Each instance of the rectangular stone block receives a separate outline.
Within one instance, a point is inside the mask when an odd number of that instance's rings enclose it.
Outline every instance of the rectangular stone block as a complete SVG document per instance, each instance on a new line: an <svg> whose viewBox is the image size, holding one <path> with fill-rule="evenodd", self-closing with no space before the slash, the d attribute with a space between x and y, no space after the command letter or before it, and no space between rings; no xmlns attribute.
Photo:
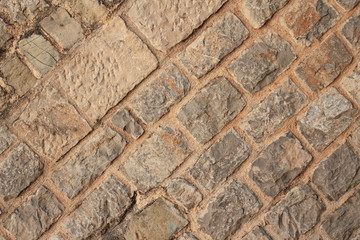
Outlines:
<svg viewBox="0 0 360 240"><path fill-rule="evenodd" d="M112 123L116 126L130 134L135 138L137 139L138 138L144 133L144 129L142 127L137 121L130 113L128 110L124 109L120 109L119 111L114 114L111 120Z"/></svg>
<svg viewBox="0 0 360 240"><path fill-rule="evenodd" d="M184 206L187 210L190 210L198 204L202 199L202 195L199 191L197 187L194 186L186 180L182 178L175 178L177 179L173 179L167 187L167 190L168 194L178 202Z"/></svg>
<svg viewBox="0 0 360 240"><path fill-rule="evenodd" d="M360 0L336 0L340 6L341 5L345 10L350 10L356 6L360 1Z"/></svg>
<svg viewBox="0 0 360 240"><path fill-rule="evenodd" d="M353 73L348 76L345 77L341 82L341 87L346 90L355 101L360 105L360 60L359 62L356 69L353 72Z"/></svg>
<svg viewBox="0 0 360 240"><path fill-rule="evenodd" d="M347 20L341 31L341 32L343 35L353 47L356 50L360 50L360 11L358 11L358 13L353 17ZM360 0L358 1L359 3L360 1Z"/></svg>
<svg viewBox="0 0 360 240"><path fill-rule="evenodd" d="M8 128L6 126L2 126L1 128L0 126L0 154L6 150L16 139L16 136L9 132Z"/></svg>
<svg viewBox="0 0 360 240"><path fill-rule="evenodd" d="M262 227L257 226L249 233L245 235L242 239L243 240L272 240L272 239L265 231Z"/></svg>

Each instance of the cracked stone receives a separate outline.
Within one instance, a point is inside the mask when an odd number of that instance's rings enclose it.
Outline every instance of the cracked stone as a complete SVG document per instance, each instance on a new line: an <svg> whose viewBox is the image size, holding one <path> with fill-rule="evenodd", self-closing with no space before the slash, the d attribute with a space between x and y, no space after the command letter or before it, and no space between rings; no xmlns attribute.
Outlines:
<svg viewBox="0 0 360 240"><path fill-rule="evenodd" d="M190 173L194 179L198 181L205 189L211 190L226 180L227 177L247 159L250 154L251 150L250 146L245 142L244 138L233 129L231 129L219 140L215 143L207 150L202 154L194 165L190 170Z"/></svg>
<svg viewBox="0 0 360 240"><path fill-rule="evenodd" d="M198 240L198 238L197 238L193 235L190 233L185 233L183 234L179 237L175 240Z"/></svg>
<svg viewBox="0 0 360 240"><path fill-rule="evenodd" d="M346 10L350 10L356 6L360 1L360 0L336 0L339 5L341 6Z"/></svg>
<svg viewBox="0 0 360 240"><path fill-rule="evenodd" d="M0 126L0 154L6 150L16 139L16 136L9 132L8 128L6 126L2 126L1 128Z"/></svg>
<svg viewBox="0 0 360 240"><path fill-rule="evenodd" d="M187 70L198 78L201 77L210 71L227 55L236 48L241 45L244 40L249 36L249 32L240 20L231 12L227 12L223 17L218 20L209 27L193 42L182 52L178 56L184 66Z"/></svg>
<svg viewBox="0 0 360 240"><path fill-rule="evenodd" d="M249 233L242 238L242 240L272 240L272 239L265 231L262 227L257 226Z"/></svg>
<svg viewBox="0 0 360 240"><path fill-rule="evenodd" d="M5 47L7 42L12 38L12 35L9 34L7 28L7 24L3 21L4 20L0 18L0 49L4 48ZM0 7L1 9L1 5Z"/></svg>
<svg viewBox="0 0 360 240"><path fill-rule="evenodd" d="M219 77L213 80L191 99L186 105L182 107L177 116L177 117L199 143L205 143L215 136L216 134L220 132L222 128L237 116L245 106L246 103L241 94L225 77Z"/></svg>
<svg viewBox="0 0 360 240"><path fill-rule="evenodd" d="M136 139L140 137L144 132L143 128L142 127L134 118L129 112L128 110L124 109L120 109L119 111L115 113L111 120L111 121L114 125L132 135Z"/></svg>
<svg viewBox="0 0 360 240"><path fill-rule="evenodd" d="M346 90L355 101L359 104L360 104L360 90L359 92L360 86L360 62L359 62L356 69L355 70L351 75L344 78L341 83L341 87Z"/></svg>
<svg viewBox="0 0 360 240"><path fill-rule="evenodd" d="M236 80L248 91L254 94L273 82L281 73L285 71L296 58L296 57L290 44L282 39L279 35L272 33L261 38L248 49L243 52L241 56L229 65L228 68L232 75L234 75Z"/></svg>
<svg viewBox="0 0 360 240"><path fill-rule="evenodd" d="M346 22L341 31L342 33L348 41L353 47L354 49L359 50L360 48L360 10L359 13L356 17L351 18Z"/></svg>
<svg viewBox="0 0 360 240"><path fill-rule="evenodd" d="M188 210L190 210L198 204L202 199L202 195L196 187L191 184L186 180L181 178L177 178L177 179L172 180L170 184L167 186L167 190L168 194L178 202L184 206Z"/></svg>
<svg viewBox="0 0 360 240"><path fill-rule="evenodd" d="M68 0L67 3L75 13L75 14L80 16L82 20L83 21L88 25L92 27L93 27L103 18L104 18L107 13L107 11L106 7L96 0Z"/></svg>

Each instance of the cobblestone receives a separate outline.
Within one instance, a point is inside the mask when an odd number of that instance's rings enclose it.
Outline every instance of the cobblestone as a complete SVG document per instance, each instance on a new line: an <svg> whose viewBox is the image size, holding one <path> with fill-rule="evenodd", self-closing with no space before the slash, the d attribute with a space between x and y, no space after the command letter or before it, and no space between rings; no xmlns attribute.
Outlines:
<svg viewBox="0 0 360 240"><path fill-rule="evenodd" d="M360 11L358 11L358 14L352 18L351 18L346 22L341 31L342 33L345 37L350 43L353 47L354 49L359 50L360 48Z"/></svg>
<svg viewBox="0 0 360 240"><path fill-rule="evenodd" d="M341 87L345 89L353 98L360 106L360 90L359 92L360 86L360 61L357 66L357 67L352 74L344 78L341 83Z"/></svg>
<svg viewBox="0 0 360 240"><path fill-rule="evenodd" d="M93 27L107 14L106 7L103 5L99 3L101 2L94 0L70 0L66 3L70 5L70 6L74 13L80 16L82 20L83 21L88 25L92 27Z"/></svg>
<svg viewBox="0 0 360 240"><path fill-rule="evenodd" d="M191 234L189 233L185 233L178 238L176 239L179 240L198 240L198 238L197 238Z"/></svg>
<svg viewBox="0 0 360 240"><path fill-rule="evenodd" d="M138 138L144 133L144 129L142 127L134 118L129 112L128 110L124 109L120 109L119 111L115 113L111 120L114 125L125 131L130 134L135 138L137 139Z"/></svg>
<svg viewBox="0 0 360 240"><path fill-rule="evenodd" d="M4 49L6 44L7 44L7 43L12 37L13 36L9 34L7 29L7 25L0 17L0 49Z"/></svg>
<svg viewBox="0 0 360 240"><path fill-rule="evenodd" d="M350 10L356 6L360 1L360 0L336 0L338 3L339 4L346 10Z"/></svg>
<svg viewBox="0 0 360 240"><path fill-rule="evenodd" d="M258 226L257 226L249 233L242 238L242 240L269 240L273 239L264 231L264 229Z"/></svg>
<svg viewBox="0 0 360 240"><path fill-rule="evenodd" d="M177 178L177 179L172 180L170 184L167 186L167 190L168 194L181 204L188 210L190 210L198 204L202 199L202 195L197 188L190 183L186 180L181 178Z"/></svg>
<svg viewBox="0 0 360 240"><path fill-rule="evenodd" d="M16 136L12 134L6 126L2 126L1 128L0 126L0 154L6 150L16 139Z"/></svg>
<svg viewBox="0 0 360 240"><path fill-rule="evenodd" d="M67 240L65 238L60 235L55 235L53 236L52 236L48 239L51 240Z"/></svg>

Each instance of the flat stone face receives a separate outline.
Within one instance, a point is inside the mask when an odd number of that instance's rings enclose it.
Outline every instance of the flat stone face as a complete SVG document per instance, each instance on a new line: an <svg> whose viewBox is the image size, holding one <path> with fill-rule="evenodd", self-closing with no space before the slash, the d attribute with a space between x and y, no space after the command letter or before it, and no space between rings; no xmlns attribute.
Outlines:
<svg viewBox="0 0 360 240"><path fill-rule="evenodd" d="M50 85L46 85L36 98L32 100L14 124L14 127L19 136L23 136L34 149L44 155L54 160L58 160L61 156L69 150L92 129L90 127L86 122L61 94L58 90Z"/></svg>
<svg viewBox="0 0 360 240"><path fill-rule="evenodd" d="M111 121L114 125L130 134L135 138L139 138L144 132L144 130L142 127L134 118L129 112L128 110L124 109L120 109L119 111L115 113L111 120Z"/></svg>
<svg viewBox="0 0 360 240"><path fill-rule="evenodd" d="M37 239L47 230L54 224L61 215L64 210L63 204L46 188L41 186L34 195L30 196L28 200L24 203L4 221L3 225L5 229L11 233L17 239L29 240L33 240Z"/></svg>
<svg viewBox="0 0 360 240"><path fill-rule="evenodd" d="M197 77L200 78L211 70L228 54L237 47L241 45L244 40L249 36L249 32L240 20L231 12L227 12L223 17L218 20L209 27L193 42L182 52L179 55L180 60L187 70Z"/></svg>
<svg viewBox="0 0 360 240"><path fill-rule="evenodd" d="M125 97L127 93L131 90L147 76L152 71L157 67L157 60L144 43L133 33L128 30L123 21L119 17L115 17L100 30L97 35L86 44L80 47L79 51L63 68L52 80L57 81L64 90L87 115L94 122L104 116L107 111Z"/></svg>
<svg viewBox="0 0 360 240"><path fill-rule="evenodd" d="M297 124L301 132L316 151L321 151L324 149L349 126L352 120L358 112L354 109L350 101L349 101L335 89L331 88L330 90L321 96L318 100L313 103L304 116L299 118Z"/></svg>
<svg viewBox="0 0 360 240"><path fill-rule="evenodd" d="M40 160L39 156L34 153L27 145L22 143L11 150L7 156L3 156L3 158L0 162L0 195L4 200L8 200L16 197L26 188L42 174L43 170L43 164Z"/></svg>
<svg viewBox="0 0 360 240"><path fill-rule="evenodd" d="M282 19L282 23L287 27L293 37L300 43L305 46L309 46L315 39L318 39L335 24L338 17L338 13L333 7L322 0L306 0L299 2L295 2L285 14Z"/></svg>
<svg viewBox="0 0 360 240"><path fill-rule="evenodd" d="M262 227L257 226L249 233L242 238L242 240L272 240L272 238L266 233Z"/></svg>
<svg viewBox="0 0 360 240"><path fill-rule="evenodd" d="M282 190L290 184L304 169L312 159L312 157L303 147L297 138L290 132L282 135L263 150L252 164L249 172L249 176L259 187L267 195L274 197Z"/></svg>
<svg viewBox="0 0 360 240"><path fill-rule="evenodd" d="M271 135L277 130L290 118L302 109L305 105L306 101L305 96L289 78L277 89L272 92L254 109L240 121L239 127L246 131L254 140L256 142L261 142Z"/></svg>
<svg viewBox="0 0 360 240"><path fill-rule="evenodd" d="M16 137L16 136L9 132L8 128L6 126L2 126L1 128L0 126L0 155L3 152L15 141Z"/></svg>
<svg viewBox="0 0 360 240"><path fill-rule="evenodd" d="M177 179L172 180L170 184L168 185L167 190L168 194L178 202L187 208L187 210L190 210L198 204L202 199L202 195L197 188L190 183L186 180L181 178L177 178Z"/></svg>
<svg viewBox="0 0 360 240"><path fill-rule="evenodd" d="M312 179L313 182L330 200L335 201L337 200L345 193L351 188L357 185L360 181L360 159L359 155L350 143L346 142L346 143L333 152L327 159L321 162L315 170Z"/></svg>
<svg viewBox="0 0 360 240"><path fill-rule="evenodd" d="M165 178L169 177L174 170L179 166L192 151L188 146L185 138L183 137L181 132L173 129L172 127L167 126L165 127L159 128L142 144L136 150L125 162L119 169L124 173L128 180L134 184L140 192L146 192L152 188L158 186Z"/></svg>
<svg viewBox="0 0 360 240"><path fill-rule="evenodd" d="M285 70L289 67L296 57L290 44L282 39L279 35L272 33L261 38L248 49L243 52L241 56L229 65L228 68L231 73L235 78L245 89L251 93L255 93L262 90L265 87L270 84Z"/></svg>
<svg viewBox="0 0 360 240"><path fill-rule="evenodd" d="M190 172L193 178L199 182L205 189L211 190L226 180L227 177L234 172L234 170L238 167L247 159L250 154L251 150L250 146L245 142L244 138L233 129L231 129L219 140L215 143L207 150L201 155L193 167L191 167Z"/></svg>
<svg viewBox="0 0 360 240"><path fill-rule="evenodd" d="M357 67L354 72L350 75L344 78L341 83L341 87L347 91L358 104L360 104L360 62L359 62Z"/></svg>
<svg viewBox="0 0 360 240"><path fill-rule="evenodd" d="M99 231L108 225L119 220L131 204L130 193L128 189L121 183L113 177L109 177L106 181L101 184L100 187L95 190L87 196L80 206L76 209L64 220L63 225L64 229L68 232L69 235L75 239L86 239L91 235Z"/></svg>
<svg viewBox="0 0 360 240"><path fill-rule="evenodd" d="M187 103L178 113L177 117L189 131L198 142L205 143L221 131L221 130L225 125L236 117L244 107L246 103L241 94L225 77L219 77L213 80L198 93L196 94L194 98Z"/></svg>
<svg viewBox="0 0 360 240"><path fill-rule="evenodd" d="M75 14L79 15L84 22L92 27L96 25L106 14L107 12L106 7L96 0L68 0L67 3L75 13Z"/></svg>
<svg viewBox="0 0 360 240"><path fill-rule="evenodd" d="M326 207L316 194L314 190L309 185L303 185L292 189L285 197L269 210L265 217L267 223L271 225L274 231L278 234L281 239L299 239L300 236L304 234L312 228L319 222L321 214L324 212Z"/></svg>
<svg viewBox="0 0 360 240"><path fill-rule="evenodd" d="M53 181L64 194L71 199L77 195L83 188L89 185L100 175L104 172L104 171L123 150L127 142L117 133L107 127L101 129L91 136L90 140L87 142L72 155L66 164L61 167L53 173Z"/></svg>
<svg viewBox="0 0 360 240"><path fill-rule="evenodd" d="M170 239L175 234L185 227L189 223L178 210L171 203L166 200L160 198L158 199L139 213L132 217L128 226L128 228L124 236L126 240L130 240L145 239L149 240Z"/></svg>
<svg viewBox="0 0 360 240"><path fill-rule="evenodd" d="M185 233L183 234L179 237L175 240L198 240L198 238L197 238L191 234L189 233Z"/></svg>
<svg viewBox="0 0 360 240"><path fill-rule="evenodd" d="M340 6L341 5L345 10L350 10L356 6L360 1L360 0L336 0Z"/></svg>
<svg viewBox="0 0 360 240"><path fill-rule="evenodd" d="M155 1L139 0L134 3L127 13L128 17L134 22L137 27L151 43L155 48L163 52L167 52L172 47L189 36L193 30L200 26L208 17L219 9L227 0L207 0L203 1L185 0L171 0Z"/></svg>
<svg viewBox="0 0 360 240"><path fill-rule="evenodd" d="M360 48L360 11L359 14L356 16L352 18L351 18L346 22L341 31L342 33L345 37L352 45L354 49L359 50Z"/></svg>
<svg viewBox="0 0 360 240"><path fill-rule="evenodd" d="M208 204L197 216L197 221L202 231L209 235L215 240L222 240L235 231L240 228L242 224L246 222L261 208L262 204L258 201L256 196L244 185L237 182L233 181L216 196L212 198Z"/></svg>
<svg viewBox="0 0 360 240"><path fill-rule="evenodd" d="M333 82L340 74L351 62L353 58L349 51L347 50L345 46L335 34L331 34L328 38L324 40L318 48L311 52L309 56L303 60L295 70L295 72L303 81L307 83L310 88L315 91L323 88L327 86Z"/></svg>
<svg viewBox="0 0 360 240"><path fill-rule="evenodd" d="M131 106L135 111L138 116L146 123L149 124L155 122L168 112L171 106L181 100L188 92L190 88L190 83L188 80L180 71L175 65L172 64L164 70L141 91L131 100Z"/></svg>

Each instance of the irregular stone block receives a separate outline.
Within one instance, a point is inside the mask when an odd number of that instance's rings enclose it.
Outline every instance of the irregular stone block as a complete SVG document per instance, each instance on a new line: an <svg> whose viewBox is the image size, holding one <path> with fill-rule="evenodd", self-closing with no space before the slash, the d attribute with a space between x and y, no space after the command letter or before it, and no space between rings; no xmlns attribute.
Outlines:
<svg viewBox="0 0 360 240"><path fill-rule="evenodd" d="M247 159L250 154L251 150L250 146L245 142L244 138L233 129L231 129L219 140L215 143L207 150L202 154L194 165L190 170L190 173L194 179L196 179L205 189L211 190L226 180L227 177Z"/></svg>
<svg viewBox="0 0 360 240"><path fill-rule="evenodd" d="M182 234L179 238L178 236L177 240L198 240L198 238L197 238L191 234L189 233L186 233Z"/></svg>
<svg viewBox="0 0 360 240"><path fill-rule="evenodd" d="M354 109L350 101L349 101L335 89L331 88L330 90L321 96L318 100L313 103L304 116L299 118L297 122L298 128L315 150L321 151L327 147L338 136L348 127L357 113L357 109Z"/></svg>
<svg viewBox="0 0 360 240"><path fill-rule="evenodd" d="M0 126L0 154L6 150L16 139L16 136L9 132L8 128L6 126L2 126L1 128Z"/></svg>
<svg viewBox="0 0 360 240"><path fill-rule="evenodd" d="M179 178L172 180L170 184L168 185L167 190L168 194L172 197L178 202L187 208L187 210L190 210L198 204L202 199L202 195L197 188L184 179L180 178Z"/></svg>
<svg viewBox="0 0 360 240"><path fill-rule="evenodd" d="M7 29L7 25L0 17L0 49L4 48L6 44L12 37L13 36L9 34Z"/></svg>
<svg viewBox="0 0 360 240"><path fill-rule="evenodd" d="M306 102L305 96L290 79L288 79L272 92L254 109L240 121L239 127L246 131L254 140L254 141L259 143L263 141L281 127L290 118L300 111L305 106Z"/></svg>
<svg viewBox="0 0 360 240"><path fill-rule="evenodd" d="M179 58L186 69L194 75L199 78L201 77L213 69L223 58L237 47L241 45L244 40L249 36L249 32L240 20L231 12L227 12L223 17L218 20L209 27L193 42L182 52L179 54Z"/></svg>
<svg viewBox="0 0 360 240"><path fill-rule="evenodd" d="M350 10L356 6L360 1L360 0L336 0L340 6L341 5L345 10Z"/></svg>
<svg viewBox="0 0 360 240"><path fill-rule="evenodd" d="M353 47L354 49L359 50L360 48L360 12L359 10L359 14L348 20L343 27L341 31L341 32ZM358 1L359 3L360 1L360 0Z"/></svg>
<svg viewBox="0 0 360 240"><path fill-rule="evenodd" d="M196 94L194 98L187 103L178 113L177 117L195 138L198 142L205 143L221 131L223 127L237 116L244 107L246 103L241 94L225 77L219 77L213 80L198 93Z"/></svg>
<svg viewBox="0 0 360 240"><path fill-rule="evenodd" d="M96 0L68 0L67 3L75 13L76 14L80 16L82 20L83 21L88 25L92 27L93 27L107 14L107 10L105 6L100 4L100 2Z"/></svg>
<svg viewBox="0 0 360 240"><path fill-rule="evenodd" d="M360 90L359 92L360 86L360 62L359 62L357 67L354 72L350 75L344 78L341 83L341 87L347 91L359 105L360 103Z"/></svg>
<svg viewBox="0 0 360 240"><path fill-rule="evenodd" d="M257 226L249 233L242 238L242 240L272 240L272 239L261 227Z"/></svg>
<svg viewBox="0 0 360 240"><path fill-rule="evenodd" d="M119 111L115 113L111 120L113 124L123 130L132 135L136 139L140 137L144 132L143 128L142 127L134 118L129 112L128 110L124 109L120 109Z"/></svg>
<svg viewBox="0 0 360 240"><path fill-rule="evenodd" d="M245 89L251 93L255 93L262 90L265 87L270 84L284 71L285 71L296 58L296 57L290 44L282 39L279 35L272 33L261 38L248 49L243 52L242 55L228 66L229 70L235 78Z"/></svg>

